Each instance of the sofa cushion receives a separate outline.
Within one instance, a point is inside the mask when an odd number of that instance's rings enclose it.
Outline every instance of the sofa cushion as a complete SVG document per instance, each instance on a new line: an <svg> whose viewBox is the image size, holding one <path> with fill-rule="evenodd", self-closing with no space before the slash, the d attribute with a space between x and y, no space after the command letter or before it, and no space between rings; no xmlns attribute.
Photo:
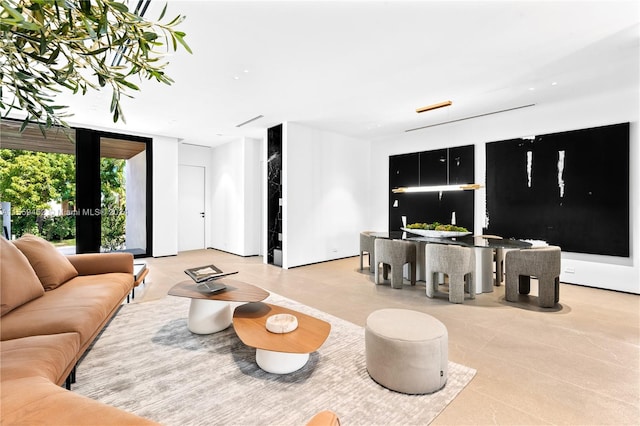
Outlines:
<svg viewBox="0 0 640 426"><path fill-rule="evenodd" d="M26 234L14 242L14 243L26 256L35 271L45 290L51 290L57 287L78 275L77 271L67 258L61 253L49 242L37 236Z"/></svg>
<svg viewBox="0 0 640 426"><path fill-rule="evenodd" d="M19 307L4 317L0 323L0 337L3 341L27 336L73 332L78 333L80 338L80 352L84 351L109 319L120 306L120 302L130 293L133 286L133 275L124 273L105 274L75 277L53 291L46 292L44 296Z"/></svg>
<svg viewBox="0 0 640 426"><path fill-rule="evenodd" d="M78 333L62 333L58 334L32 336L0 342L0 353L2 361L0 365L0 376L3 381L26 377L36 376L43 377L59 385L64 382L69 372L75 365L80 348L79 337Z"/></svg>
<svg viewBox="0 0 640 426"><path fill-rule="evenodd" d="M44 294L44 290L36 274L24 254L10 242L3 237L0 238L0 316L4 315L14 309Z"/></svg>

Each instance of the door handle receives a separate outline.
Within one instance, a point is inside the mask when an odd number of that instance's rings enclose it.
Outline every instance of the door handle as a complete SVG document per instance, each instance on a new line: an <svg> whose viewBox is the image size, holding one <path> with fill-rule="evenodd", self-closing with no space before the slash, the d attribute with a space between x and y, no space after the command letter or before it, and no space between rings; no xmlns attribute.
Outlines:
<svg viewBox="0 0 640 426"><path fill-rule="evenodd" d="M206 217L205 216L205 212L200 212L202 218Z"/></svg>

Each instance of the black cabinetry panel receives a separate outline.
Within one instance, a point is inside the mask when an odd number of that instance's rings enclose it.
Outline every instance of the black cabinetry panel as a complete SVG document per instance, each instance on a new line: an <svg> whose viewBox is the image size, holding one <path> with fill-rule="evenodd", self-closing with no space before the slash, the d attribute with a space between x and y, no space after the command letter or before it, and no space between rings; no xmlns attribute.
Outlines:
<svg viewBox="0 0 640 426"><path fill-rule="evenodd" d="M468 146L456 147L448 149L449 159L448 158L449 167L449 184L467 184L475 182L474 169L474 148L473 144Z"/></svg>
<svg viewBox="0 0 640 426"><path fill-rule="evenodd" d="M389 183L392 188L415 186L419 185L420 180L419 169L419 162L420 158L418 153L390 156Z"/></svg>
<svg viewBox="0 0 640 426"><path fill-rule="evenodd" d="M402 216L407 216L407 223L424 222L438 222L447 224L451 223L452 212L456 212L456 224L473 231L474 219L474 191L453 191L393 194L392 188L411 186L425 186L455 184L466 184L474 182L474 145L467 146L391 156L389 158L389 231L399 231L402 226Z"/></svg>
<svg viewBox="0 0 640 426"><path fill-rule="evenodd" d="M442 149L438 150L419 152L420 162L419 166L420 178L420 186L442 185L446 185L448 173L447 169L448 165L448 154L447 149Z"/></svg>

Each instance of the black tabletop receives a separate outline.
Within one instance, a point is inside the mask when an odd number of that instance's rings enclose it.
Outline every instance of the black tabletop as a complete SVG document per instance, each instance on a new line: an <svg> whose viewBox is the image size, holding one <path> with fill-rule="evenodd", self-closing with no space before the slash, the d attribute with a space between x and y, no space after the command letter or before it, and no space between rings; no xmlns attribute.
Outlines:
<svg viewBox="0 0 640 426"><path fill-rule="evenodd" d="M390 232L375 232L370 234L378 238L403 239L403 240L427 243L460 245L468 247L489 248L519 249L532 247L531 243L521 240L497 237L493 236L476 236L470 235L459 237L454 237L442 238L418 236L409 232L396 231Z"/></svg>

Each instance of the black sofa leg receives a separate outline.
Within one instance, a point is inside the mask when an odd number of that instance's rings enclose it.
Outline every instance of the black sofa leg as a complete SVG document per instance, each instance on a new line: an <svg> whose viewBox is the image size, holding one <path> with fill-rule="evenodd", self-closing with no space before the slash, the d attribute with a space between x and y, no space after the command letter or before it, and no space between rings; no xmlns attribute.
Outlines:
<svg viewBox="0 0 640 426"><path fill-rule="evenodd" d="M67 390L71 390L71 385L76 383L76 379L77 363L73 368L70 373L67 377L65 381L65 387Z"/></svg>

